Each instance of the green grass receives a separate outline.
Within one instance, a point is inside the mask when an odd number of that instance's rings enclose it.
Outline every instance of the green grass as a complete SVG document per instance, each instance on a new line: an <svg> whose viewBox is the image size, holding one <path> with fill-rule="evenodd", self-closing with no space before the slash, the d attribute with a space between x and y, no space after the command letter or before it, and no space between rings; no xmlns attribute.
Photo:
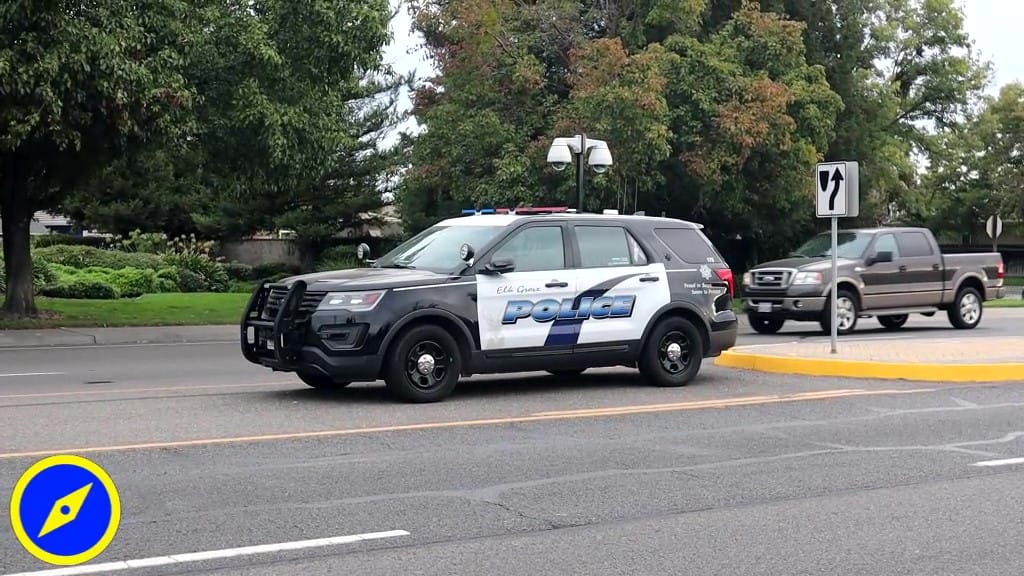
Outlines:
<svg viewBox="0 0 1024 576"><path fill-rule="evenodd" d="M1008 296L1001 299L989 301L984 303L985 307L994 308L1024 308L1024 299L1016 296L1012 297Z"/></svg>
<svg viewBox="0 0 1024 576"><path fill-rule="evenodd" d="M1004 280L1004 284L1008 286L1024 286L1024 277L1006 277Z"/></svg>
<svg viewBox="0 0 1024 576"><path fill-rule="evenodd" d="M64 327L162 326L235 324L239 322L249 297L249 293L164 293L147 295L132 299L104 300L79 300L38 297L35 302L40 311L40 318L12 320L0 317L0 329L36 329Z"/></svg>

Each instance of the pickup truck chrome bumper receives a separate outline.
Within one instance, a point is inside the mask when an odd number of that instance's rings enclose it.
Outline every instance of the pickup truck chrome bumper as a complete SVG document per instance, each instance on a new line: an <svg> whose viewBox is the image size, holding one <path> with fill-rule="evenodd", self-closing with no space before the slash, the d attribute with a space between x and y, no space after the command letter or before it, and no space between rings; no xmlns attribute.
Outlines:
<svg viewBox="0 0 1024 576"><path fill-rule="evenodd" d="M827 301L825 297L819 296L793 297L771 296L752 296L743 300L743 310L747 312L772 313L815 314L822 312Z"/></svg>
<svg viewBox="0 0 1024 576"><path fill-rule="evenodd" d="M986 288L986 292L985 297L986 300L1001 299L1006 296L1006 286L1001 286L999 287L992 287Z"/></svg>

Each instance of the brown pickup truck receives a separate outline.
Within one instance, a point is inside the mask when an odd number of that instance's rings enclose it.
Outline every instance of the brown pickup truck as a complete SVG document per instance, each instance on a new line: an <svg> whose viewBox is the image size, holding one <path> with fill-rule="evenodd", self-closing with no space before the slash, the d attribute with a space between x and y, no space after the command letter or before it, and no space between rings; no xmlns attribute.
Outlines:
<svg viewBox="0 0 1024 576"><path fill-rule="evenodd" d="M875 316L884 328L895 329L903 326L911 314L933 315L944 310L954 328L972 329L981 321L983 302L1005 297L1004 264L999 253L943 254L932 233L926 228L879 228L840 230L838 237L837 333L843 335L854 331L859 318ZM759 264L743 275L743 307L754 330L761 333L776 333L786 320L818 322L826 333L831 333L831 233L824 233L811 238L786 259Z"/></svg>

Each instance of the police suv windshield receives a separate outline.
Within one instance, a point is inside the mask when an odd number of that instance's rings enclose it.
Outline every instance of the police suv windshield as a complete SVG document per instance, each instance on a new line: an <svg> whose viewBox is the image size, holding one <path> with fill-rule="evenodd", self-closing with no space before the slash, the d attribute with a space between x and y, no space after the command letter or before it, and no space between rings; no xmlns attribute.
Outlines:
<svg viewBox="0 0 1024 576"><path fill-rule="evenodd" d="M837 257L847 259L856 259L861 257L873 237L869 233L849 232L839 232L838 237L838 245ZM831 234L820 234L810 239L790 255L798 257L831 257Z"/></svg>
<svg viewBox="0 0 1024 576"><path fill-rule="evenodd" d="M466 242L477 252L503 230L504 226L481 226L458 225L454 226L434 226L426 229L403 243L377 260L374 266L385 268L404 268L419 269L443 273L452 271L460 267L463 263L459 256L461 246Z"/></svg>

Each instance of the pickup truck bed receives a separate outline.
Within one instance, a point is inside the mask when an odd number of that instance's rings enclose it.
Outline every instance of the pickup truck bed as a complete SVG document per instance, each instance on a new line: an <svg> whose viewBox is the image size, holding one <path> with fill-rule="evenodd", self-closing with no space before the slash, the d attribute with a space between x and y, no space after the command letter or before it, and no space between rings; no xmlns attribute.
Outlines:
<svg viewBox="0 0 1024 576"><path fill-rule="evenodd" d="M942 253L931 232L923 228L872 228L841 231L838 264L838 334L853 332L859 318L876 316L885 328L900 328L912 314L933 315L944 310L955 328L972 329L981 321L983 302L1005 296L1003 261L999 253ZM754 329L767 334L778 331L787 320L819 322L824 332L830 332L831 262L831 239L828 233L811 239L798 249L791 258L760 264L744 275L744 308Z"/></svg>

